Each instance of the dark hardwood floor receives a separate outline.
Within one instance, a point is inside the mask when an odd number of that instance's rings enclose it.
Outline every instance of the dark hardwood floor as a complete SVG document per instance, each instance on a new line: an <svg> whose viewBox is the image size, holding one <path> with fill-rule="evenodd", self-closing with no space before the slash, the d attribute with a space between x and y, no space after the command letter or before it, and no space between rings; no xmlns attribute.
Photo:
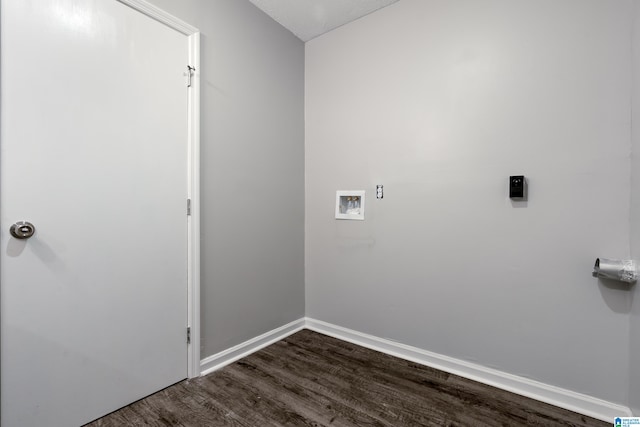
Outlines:
<svg viewBox="0 0 640 427"><path fill-rule="evenodd" d="M182 382L87 425L93 427L124 426L395 426L610 426L610 424L437 370L383 354L313 332L304 330L207 376Z"/></svg>

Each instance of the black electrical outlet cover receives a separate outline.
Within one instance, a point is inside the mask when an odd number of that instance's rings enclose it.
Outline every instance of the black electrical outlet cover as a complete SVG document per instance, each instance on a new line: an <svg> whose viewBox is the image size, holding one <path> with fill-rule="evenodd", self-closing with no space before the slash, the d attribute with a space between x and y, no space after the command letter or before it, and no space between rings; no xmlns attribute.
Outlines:
<svg viewBox="0 0 640 427"><path fill-rule="evenodd" d="M526 184L525 177L521 175L516 176L510 176L509 181L509 197L513 199L524 199L526 195Z"/></svg>

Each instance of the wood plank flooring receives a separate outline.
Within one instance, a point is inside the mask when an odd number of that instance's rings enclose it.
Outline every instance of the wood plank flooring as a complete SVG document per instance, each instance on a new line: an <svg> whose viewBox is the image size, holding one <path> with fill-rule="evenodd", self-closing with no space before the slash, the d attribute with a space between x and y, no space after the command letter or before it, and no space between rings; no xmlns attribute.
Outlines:
<svg viewBox="0 0 640 427"><path fill-rule="evenodd" d="M610 424L440 371L396 358L313 332L304 330L205 377L184 381L87 425L91 427L124 426L236 426L241 427L286 426L577 426L610 426Z"/></svg>

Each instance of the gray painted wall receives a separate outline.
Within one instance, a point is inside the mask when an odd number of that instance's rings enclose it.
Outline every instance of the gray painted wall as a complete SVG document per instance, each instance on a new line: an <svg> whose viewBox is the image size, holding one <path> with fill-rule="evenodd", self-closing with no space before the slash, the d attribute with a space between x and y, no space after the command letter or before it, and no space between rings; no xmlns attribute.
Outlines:
<svg viewBox="0 0 640 427"><path fill-rule="evenodd" d="M640 261L640 73L640 0L634 0L633 4L634 8L633 45L633 117L631 177L631 252L633 259ZM630 334L630 363L629 367L630 373L630 400L629 404L635 416L640 416L640 285L636 284L632 289L632 308L630 318L631 329Z"/></svg>
<svg viewBox="0 0 640 427"><path fill-rule="evenodd" d="M206 357L304 316L304 44L298 39L246 0L151 0L158 6L200 29L202 33L202 189L203 194L202 275L202 358Z"/></svg>
<svg viewBox="0 0 640 427"><path fill-rule="evenodd" d="M306 303L310 317L622 404L628 403L629 325L630 293L604 284L590 276L595 257L629 257L631 30L631 1L571 0L514 1L510 0L404 0L306 44ZM365 222L334 220L335 190L368 190ZM529 178L529 202L510 202L507 193L507 177L519 173ZM374 200L375 184L385 185L385 199Z"/></svg>

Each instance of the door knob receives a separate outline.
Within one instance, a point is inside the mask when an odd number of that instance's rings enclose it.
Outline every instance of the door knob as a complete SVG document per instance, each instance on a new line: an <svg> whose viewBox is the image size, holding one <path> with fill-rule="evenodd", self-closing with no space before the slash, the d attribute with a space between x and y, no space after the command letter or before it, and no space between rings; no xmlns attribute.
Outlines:
<svg viewBox="0 0 640 427"><path fill-rule="evenodd" d="M10 227L10 233L14 238L19 239L27 239L31 237L35 232L35 226L27 221L18 221Z"/></svg>

